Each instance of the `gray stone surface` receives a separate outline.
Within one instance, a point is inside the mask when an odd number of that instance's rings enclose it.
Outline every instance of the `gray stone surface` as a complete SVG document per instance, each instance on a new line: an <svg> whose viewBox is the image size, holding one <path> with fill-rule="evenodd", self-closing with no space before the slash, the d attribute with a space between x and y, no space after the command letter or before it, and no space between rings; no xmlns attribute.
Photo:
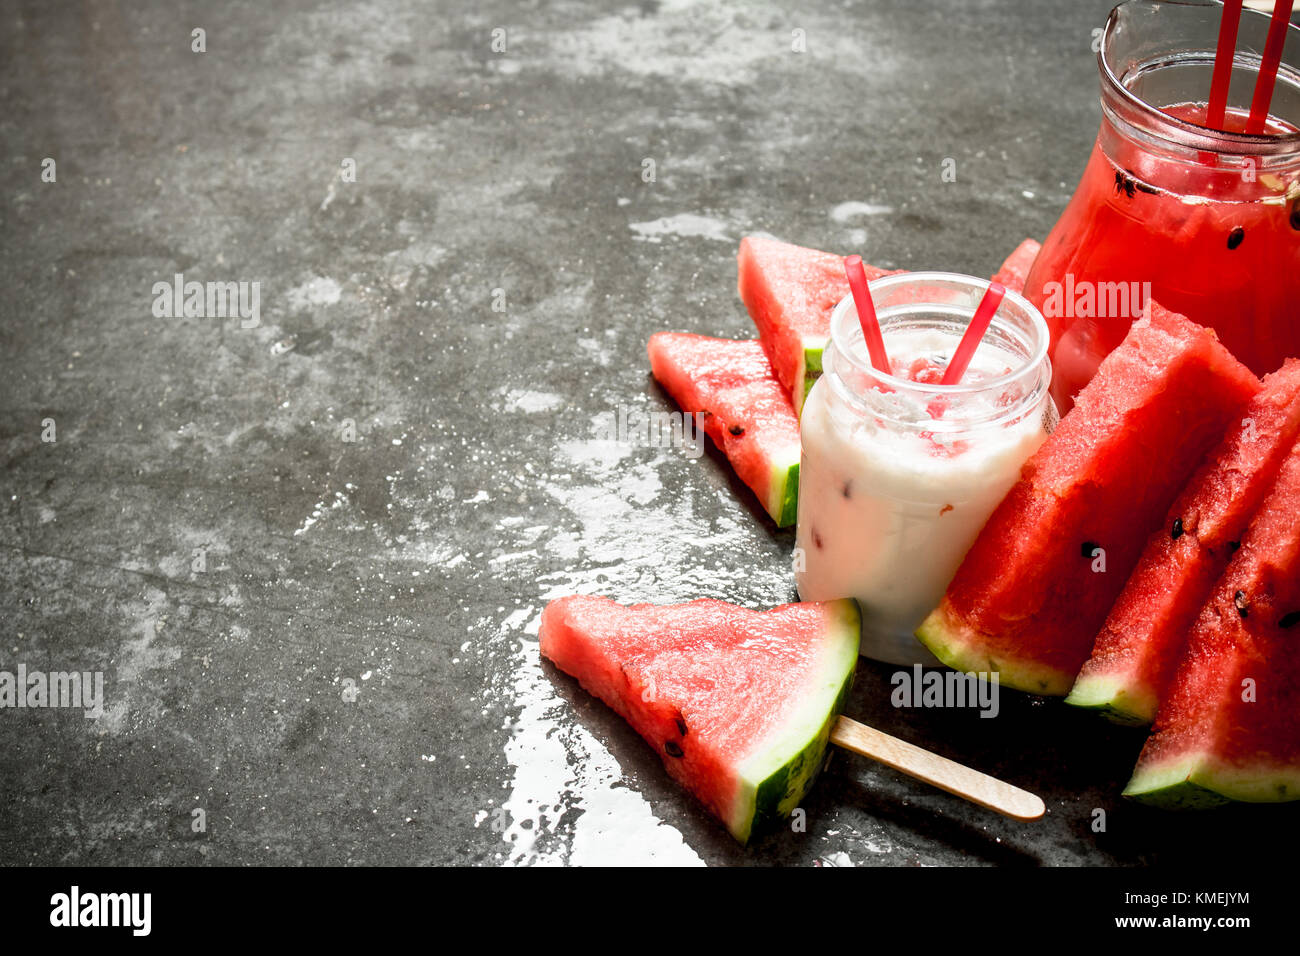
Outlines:
<svg viewBox="0 0 1300 956"><path fill-rule="evenodd" d="M1142 736L1008 692L1000 719L890 708L887 668L864 663L850 714L1043 793L1051 811L1039 824L1014 824L859 759L838 754L808 803L808 833L774 833L741 850L665 776L655 755L615 716L538 658L534 631L545 600L575 590L657 602L712 596L761 607L793 598L789 532L777 532L718 454L594 445L594 425L618 407L671 408L647 374L644 341L658 328L752 336L735 291L735 244L755 230L895 266L988 274L1024 235L1044 236L1073 188L1098 123L1092 36L1110 2L851 2L810 10L763 2L519 3L494 2L24 3L2 5L0 96L4 163L0 389L0 669L104 671L104 716L55 709L0 711L0 858L6 863L320 863L1129 864L1277 850L1279 810L1170 817L1123 805L1119 795ZM185 279L260 282L260 320L154 316L154 282ZM956 160L957 182L940 182L943 159ZM1108 811L1107 832L1092 832L1094 807ZM191 52L193 28L206 30L206 53ZM57 182L41 182L44 158L56 160Z"/></svg>

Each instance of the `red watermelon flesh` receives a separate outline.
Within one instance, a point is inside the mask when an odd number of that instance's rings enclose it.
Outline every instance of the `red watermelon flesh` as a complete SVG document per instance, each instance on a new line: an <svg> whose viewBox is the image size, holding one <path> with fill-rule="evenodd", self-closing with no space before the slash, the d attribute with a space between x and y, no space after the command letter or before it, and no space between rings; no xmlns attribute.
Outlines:
<svg viewBox="0 0 1300 956"><path fill-rule="evenodd" d="M1219 584L1195 622L1185 656L1166 699L1161 703L1153 734L1146 742L1125 796L1164 806L1205 806L1227 801L1276 802L1300 799L1300 519L1300 447L1293 448Z"/></svg>
<svg viewBox="0 0 1300 956"><path fill-rule="evenodd" d="M993 281L998 282L1011 291L1022 293L1030 269L1041 248L1041 244L1036 239L1026 238L1020 244L1004 262L999 270L993 277Z"/></svg>
<svg viewBox="0 0 1300 956"><path fill-rule="evenodd" d="M1263 388L1247 406L1210 459L1199 470L1171 508L1164 526L1152 534L1138 564L1104 625L1067 701L1075 705L1100 709L1115 720L1128 723L1150 723L1173 678L1191 628L1214 587L1300 431L1300 360L1292 360L1264 379Z"/></svg>
<svg viewBox="0 0 1300 956"><path fill-rule="evenodd" d="M736 839L746 842L754 828L789 816L811 786L821 765L833 723L851 685L858 652L859 617L853 601L787 604L764 612L707 599L674 606L635 605L627 608L603 597L573 596L552 601L543 612L540 629L540 652L626 719L660 756L669 772L725 823Z"/></svg>
<svg viewBox="0 0 1300 956"><path fill-rule="evenodd" d="M686 414L701 413L705 431L725 454L741 480L751 488L778 526L793 525L797 512L798 478L801 452L798 420L786 391L777 380L761 344L757 341L736 341L682 333L661 332L653 335L647 346L653 374Z"/></svg>
<svg viewBox="0 0 1300 956"><path fill-rule="evenodd" d="M1152 303L1147 317L1135 323L1122 343L1104 362L1071 411L1022 469L1022 477L994 512L960 566L939 607L922 624L916 634L941 661L961 671L999 671L1001 684L1040 694L1066 695L1150 534L1160 525L1171 503L1205 455L1260 387L1260 382L1219 343L1214 333Z"/></svg>
<svg viewBox="0 0 1300 956"><path fill-rule="evenodd" d="M822 369L822 353L829 339L831 310L850 293L842 257L764 237L749 236L742 239L738 254L738 292L760 333L761 340L777 376L791 398L797 413L801 409L807 392ZM869 281L893 273L867 264L865 268Z"/></svg>

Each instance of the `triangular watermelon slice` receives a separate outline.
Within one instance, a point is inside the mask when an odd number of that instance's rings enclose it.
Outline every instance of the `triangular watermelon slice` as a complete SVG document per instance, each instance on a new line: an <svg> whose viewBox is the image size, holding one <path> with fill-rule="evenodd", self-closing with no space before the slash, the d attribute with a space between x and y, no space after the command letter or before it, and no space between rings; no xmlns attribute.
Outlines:
<svg viewBox="0 0 1300 956"><path fill-rule="evenodd" d="M627 608L603 597L573 596L552 601L543 612L540 628L540 652L625 718L660 755L670 774L702 801L743 844L764 823L787 819L803 798L821 767L831 728L851 685L858 652L859 617L853 601L787 604L762 613L716 600L699 600L676 606L635 605Z"/></svg>
<svg viewBox="0 0 1300 956"><path fill-rule="evenodd" d="M1103 361L1094 380L1080 393L1075 406L1022 469L1022 477L995 510L961 564L940 605L921 625L916 635L942 661L960 671L998 671L1002 684L1039 694L1066 695L1150 534L1161 524L1172 501L1204 456L1261 386L1257 378L1222 347L1214 333L1151 302L1147 316L1134 323L1123 343Z"/></svg>
<svg viewBox="0 0 1300 956"><path fill-rule="evenodd" d="M822 370L822 353L829 339L831 310L850 292L842 257L764 237L749 236L742 239L738 254L738 292L757 327L773 368L798 413L811 386ZM869 281L893 273L870 265L865 266Z"/></svg>
<svg viewBox="0 0 1300 956"><path fill-rule="evenodd" d="M1161 704L1153 734L1148 740L1124 795L1146 802L1166 806L1204 806L1228 801L1273 802L1300 800L1300 475L1300 447L1295 446L1214 593L1199 616L1189 640L1187 652L1166 700Z"/></svg>
<svg viewBox="0 0 1300 956"><path fill-rule="evenodd" d="M1300 360L1292 360L1264 379L1263 388L1247 406L1209 460L1200 469L1172 506L1163 526L1152 535L1135 570L1113 608L1066 702L1099 710L1120 723L1150 723L1173 678L1189 632L1295 441L1300 429Z"/></svg>
<svg viewBox="0 0 1300 956"><path fill-rule="evenodd" d="M705 431L728 458L740 479L751 488L778 526L789 526L796 520L799 466L801 453L798 421L787 393L774 376L766 354L758 341L735 341L682 333L660 332L652 336L647 347L653 374L686 414L701 413Z"/></svg>
<svg viewBox="0 0 1300 956"><path fill-rule="evenodd" d="M1035 239L1025 238L1004 262L999 270L993 277L993 281L1001 283L1005 288L1018 293L1023 293L1028 274L1041 248L1041 244Z"/></svg>

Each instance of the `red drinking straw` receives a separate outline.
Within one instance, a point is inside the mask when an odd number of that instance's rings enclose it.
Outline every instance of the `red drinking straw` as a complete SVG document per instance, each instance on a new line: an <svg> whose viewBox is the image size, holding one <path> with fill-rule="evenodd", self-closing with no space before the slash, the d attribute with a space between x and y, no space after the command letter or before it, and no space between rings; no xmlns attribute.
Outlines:
<svg viewBox="0 0 1300 956"><path fill-rule="evenodd" d="M941 385L957 385L965 373L994 316L1006 293L1005 287L997 282L991 282L941 379Z"/></svg>
<svg viewBox="0 0 1300 956"><path fill-rule="evenodd" d="M1205 120L1207 126L1214 129L1223 129L1228 94L1231 78L1240 18L1244 0L1225 0L1220 25L1210 92Z"/></svg>
<svg viewBox="0 0 1300 956"><path fill-rule="evenodd" d="M1277 0L1274 7L1252 101L1250 114L1246 126L1246 133L1262 134L1267 119L1293 6L1293 0Z"/></svg>
<svg viewBox="0 0 1300 956"><path fill-rule="evenodd" d="M891 368L885 348L881 331L870 292L867 276L861 257L856 254L845 258L844 264L852 295L872 364L876 370L891 375Z"/></svg>

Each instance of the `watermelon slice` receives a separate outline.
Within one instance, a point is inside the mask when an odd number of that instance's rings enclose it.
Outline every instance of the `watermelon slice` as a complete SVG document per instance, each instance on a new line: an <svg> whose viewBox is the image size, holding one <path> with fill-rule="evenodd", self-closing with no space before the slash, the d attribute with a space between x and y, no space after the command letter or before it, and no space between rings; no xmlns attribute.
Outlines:
<svg viewBox="0 0 1300 956"><path fill-rule="evenodd" d="M790 396L797 414L802 408L805 396L822 369L822 353L830 337L830 312L849 292L842 257L768 238L749 236L742 239L738 254L738 292L760 333L760 337L777 377ZM866 264L868 281L895 273Z"/></svg>
<svg viewBox="0 0 1300 956"><path fill-rule="evenodd" d="M1035 239L1026 237L1004 262L999 270L993 277L993 281L998 282L1008 289L1022 294L1031 267L1041 248L1041 244Z"/></svg>
<svg viewBox="0 0 1300 956"><path fill-rule="evenodd" d="M961 671L999 671L1002 684L1039 694L1066 695L1145 543L1196 466L1260 387L1259 381L1224 349L1213 333L1152 303L1147 316L1135 323L1123 342L1102 364L1095 379L1080 393L1075 407L1024 466L1021 478L998 506L965 557L939 606L922 624L916 634L941 661Z"/></svg>
<svg viewBox="0 0 1300 956"><path fill-rule="evenodd" d="M1183 807L1211 805L1227 801L1276 802L1300 800L1300 520L1300 448L1297 444L1291 452L1214 593L1198 617L1189 640L1187 653L1156 719L1155 731L1144 747L1125 795L1150 804Z"/></svg>
<svg viewBox="0 0 1300 956"><path fill-rule="evenodd" d="M751 488L778 526L788 526L796 521L800 450L799 423L786 391L777 380L759 341L735 341L682 333L660 332L651 337L647 348L653 374L686 414L701 413L705 431L728 458L740 479Z"/></svg>
<svg viewBox="0 0 1300 956"><path fill-rule="evenodd" d="M1259 505L1273 483L1300 430L1300 360L1289 360L1281 369L1265 378L1263 388L1242 412L1241 418L1172 506L1164 525L1153 533L1134 572L1112 610L1066 702L1099 710L1121 723L1151 723L1181 660L1186 638Z"/></svg>
<svg viewBox="0 0 1300 956"><path fill-rule="evenodd" d="M660 755L670 774L695 795L743 844L762 824L787 818L809 789L822 763L832 726L851 685L858 653L859 617L854 601L787 604L763 613L711 599L673 606L636 605L628 608L602 597L572 596L552 601L543 612L540 629L540 652L625 718Z"/></svg>

